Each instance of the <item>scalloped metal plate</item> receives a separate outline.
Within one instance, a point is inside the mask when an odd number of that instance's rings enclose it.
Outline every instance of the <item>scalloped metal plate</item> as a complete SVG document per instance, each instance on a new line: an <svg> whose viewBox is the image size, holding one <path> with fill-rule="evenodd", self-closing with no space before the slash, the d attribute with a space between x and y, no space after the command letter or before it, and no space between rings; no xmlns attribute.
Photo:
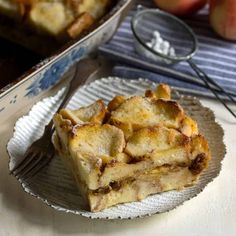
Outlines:
<svg viewBox="0 0 236 236"><path fill-rule="evenodd" d="M19 178L19 181L26 192L40 199L50 206L57 210L76 214L91 218L106 219L130 219L152 215L169 211L173 209L199 194L206 186L210 182L220 173L221 167L221 163L225 154L225 146L223 142L223 130L215 121L214 114L210 109L203 107L197 99L187 96L180 96L175 93L174 97L184 108L187 113L197 120L201 134L202 132L208 140L212 155L212 159L207 170L203 172L198 183L193 186L180 191L171 191L150 196L142 201L122 204L112 207L101 212L94 213L88 212L73 180L70 175L64 167L60 159L57 157L36 176L30 180L24 181ZM63 96L65 89L61 89L55 96L49 97L39 102L33 106L29 114L21 118L16 122L13 136L9 142L7 148L10 157L9 168L11 169L21 160L24 153L31 143L40 137L43 131L44 127L52 117L58 106ZM80 88L73 97L67 107L73 109L90 104L99 98L103 99L106 103L117 94L123 95L142 94L147 89L154 89L157 85L150 81L144 79L134 80L127 80L114 77L110 77L95 81Z"/></svg>

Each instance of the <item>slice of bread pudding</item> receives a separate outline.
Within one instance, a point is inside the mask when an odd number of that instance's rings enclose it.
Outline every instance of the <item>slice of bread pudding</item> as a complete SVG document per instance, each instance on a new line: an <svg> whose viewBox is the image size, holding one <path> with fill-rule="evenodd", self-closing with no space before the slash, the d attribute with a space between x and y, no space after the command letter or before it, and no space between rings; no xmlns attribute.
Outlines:
<svg viewBox="0 0 236 236"><path fill-rule="evenodd" d="M64 109L54 116L54 122L56 131L54 137L54 144L58 153L76 181L79 189L87 202L91 211L99 211L116 204L140 200L151 194L177 189L178 190L195 183L207 165L210 158L210 154L207 141L198 131L197 124L193 119L186 115L183 109L177 102L171 100L169 86L161 84L156 91L146 91L145 96L135 96L127 98L122 96L115 97L106 107L103 102L99 100L87 107L83 107L77 110L68 110Z"/></svg>

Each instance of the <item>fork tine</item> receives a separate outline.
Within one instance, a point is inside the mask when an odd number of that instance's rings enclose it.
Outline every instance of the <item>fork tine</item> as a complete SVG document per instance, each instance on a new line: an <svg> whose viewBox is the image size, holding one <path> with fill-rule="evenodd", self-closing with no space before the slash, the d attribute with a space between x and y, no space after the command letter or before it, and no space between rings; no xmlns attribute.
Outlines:
<svg viewBox="0 0 236 236"><path fill-rule="evenodd" d="M29 152L25 154L22 162L21 162L13 168L10 172L10 174L18 175L16 174L20 172L34 159L35 155L34 153L30 151L31 152Z"/></svg>
<svg viewBox="0 0 236 236"><path fill-rule="evenodd" d="M26 163L28 164L24 166L24 168L19 169L15 170L18 171L14 174L19 176L22 177L24 176L29 172L43 160L44 156L39 153L37 154L35 154L32 159L31 157L29 162Z"/></svg>
<svg viewBox="0 0 236 236"><path fill-rule="evenodd" d="M52 159L54 155L52 153L51 155L44 158L42 158L41 157L40 162L39 162L31 168L26 172L22 176L24 180L28 180L28 179L33 177L41 171L41 169L43 169Z"/></svg>

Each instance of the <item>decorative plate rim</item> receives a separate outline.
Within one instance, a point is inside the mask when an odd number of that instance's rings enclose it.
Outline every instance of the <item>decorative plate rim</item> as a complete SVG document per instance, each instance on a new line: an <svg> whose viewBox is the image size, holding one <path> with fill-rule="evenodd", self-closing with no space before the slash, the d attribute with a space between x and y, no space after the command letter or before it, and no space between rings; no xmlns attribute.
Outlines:
<svg viewBox="0 0 236 236"><path fill-rule="evenodd" d="M14 176L19 181L21 186L24 191L35 198L40 200L50 207L58 211L82 216L90 219L111 220L117 219L124 220L129 220L133 219L142 218L171 211L182 205L187 201L194 198L198 195L211 183L218 177L221 171L222 163L227 152L226 147L224 143L224 131L221 125L215 120L215 116L213 111L208 107L203 106L201 102L195 97L187 95L180 95L178 91L172 89L173 92L177 93L178 99L190 99L198 104L197 105L204 109L214 118L213 120L214 124L218 129L220 133L220 138L222 141L221 146L222 144L222 149L223 153L220 162L220 167L215 176L211 180L206 183L206 185L193 195L179 204L176 205L164 212L158 212L145 214L134 217L101 217L94 215L90 211L91 215L86 215L87 211L83 212L79 212L74 210L67 209L63 207L54 205L49 201L41 196L35 194L29 191L26 187L27 185L20 179ZM48 100L54 98L65 91L65 88L62 88L54 94L43 99L39 101L33 105L28 113L18 118L14 125L13 134L6 144L6 149L9 157L8 166L9 171L12 159L9 148L16 135L17 131L18 122L22 119L29 117L34 107L36 107L40 102L44 103ZM91 86L91 84L101 81L108 80L123 80L131 82L148 82L149 84L156 85L156 83L147 79L140 78L138 79L130 79L128 80L123 78L113 77L109 77L107 78L103 78L84 85L78 89L85 88Z"/></svg>

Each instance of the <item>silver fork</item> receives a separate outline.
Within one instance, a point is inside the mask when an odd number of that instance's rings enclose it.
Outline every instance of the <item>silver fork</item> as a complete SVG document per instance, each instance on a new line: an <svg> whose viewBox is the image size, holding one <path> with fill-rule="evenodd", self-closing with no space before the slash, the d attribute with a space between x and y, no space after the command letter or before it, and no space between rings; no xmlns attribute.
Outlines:
<svg viewBox="0 0 236 236"><path fill-rule="evenodd" d="M53 119L45 127L43 135L37 140L31 144L31 145L27 150L21 162L15 166L11 171L10 169L10 173L17 177L21 179L30 178L34 176L51 161L55 153L55 150L51 140L52 135L54 131L53 124ZM83 85L89 77L93 75L97 72L99 68L99 62L95 59L86 58L78 62L76 66L75 72L70 82L65 96L61 104L56 112L57 112L62 108L66 106L71 98L79 87ZM79 79L76 77L79 76Z"/></svg>

